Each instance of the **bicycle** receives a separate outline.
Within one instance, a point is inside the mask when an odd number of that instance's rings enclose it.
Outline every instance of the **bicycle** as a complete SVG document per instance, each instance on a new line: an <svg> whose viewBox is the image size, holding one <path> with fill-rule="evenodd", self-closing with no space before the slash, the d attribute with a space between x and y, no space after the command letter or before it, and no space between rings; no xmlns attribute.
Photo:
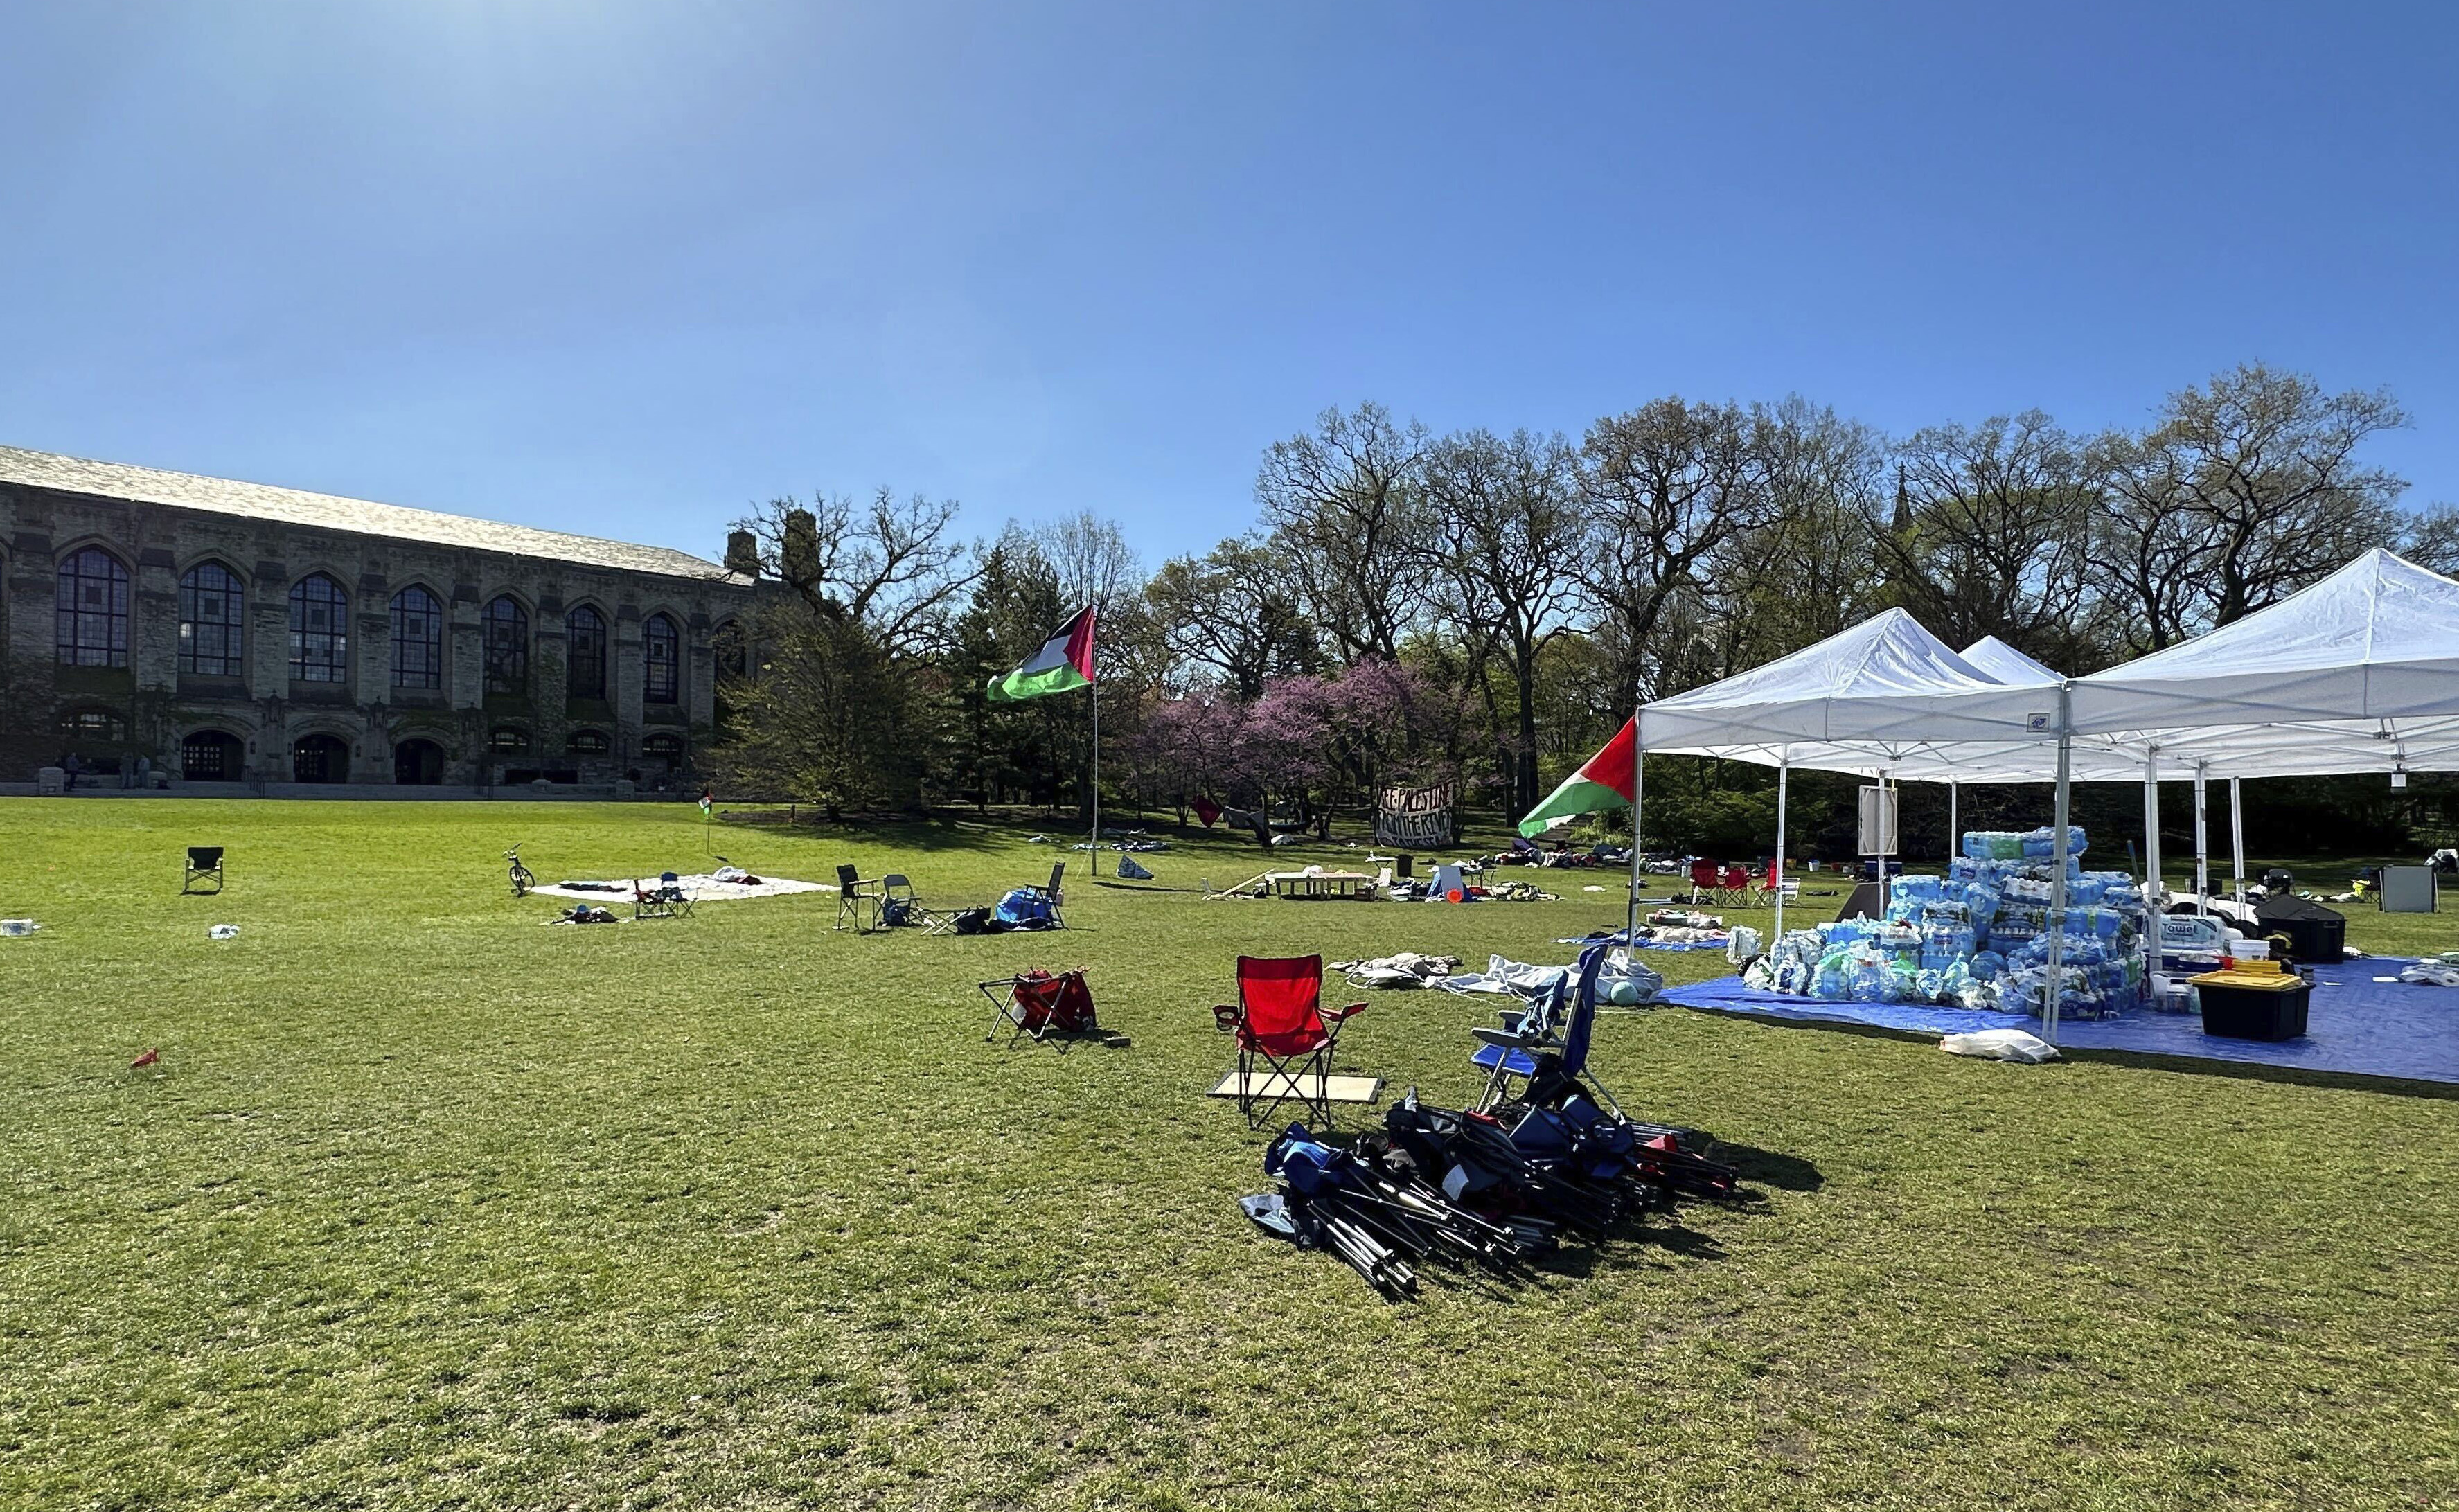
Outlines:
<svg viewBox="0 0 2459 1512"><path fill-rule="evenodd" d="M520 860L517 853L519 847L515 846L504 853L509 866L509 877L513 897L517 898L526 896L536 881L535 875Z"/></svg>

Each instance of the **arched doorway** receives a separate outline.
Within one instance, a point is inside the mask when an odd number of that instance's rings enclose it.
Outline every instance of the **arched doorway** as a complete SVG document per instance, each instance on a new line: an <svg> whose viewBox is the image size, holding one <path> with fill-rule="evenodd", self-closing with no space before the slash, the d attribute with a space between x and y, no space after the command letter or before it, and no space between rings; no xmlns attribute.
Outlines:
<svg viewBox="0 0 2459 1512"><path fill-rule="evenodd" d="M244 746L239 738L221 730L205 729L188 734L181 742L181 777L186 781L234 782L242 780L244 766Z"/></svg>
<svg viewBox="0 0 2459 1512"><path fill-rule="evenodd" d="M414 738L400 741L394 747L395 781L397 785L430 786L440 785L443 779L444 753L440 746L430 740Z"/></svg>
<svg viewBox="0 0 2459 1512"><path fill-rule="evenodd" d="M349 774L350 753L347 742L332 735L313 734L300 738L293 746L293 781L305 784L347 783Z"/></svg>

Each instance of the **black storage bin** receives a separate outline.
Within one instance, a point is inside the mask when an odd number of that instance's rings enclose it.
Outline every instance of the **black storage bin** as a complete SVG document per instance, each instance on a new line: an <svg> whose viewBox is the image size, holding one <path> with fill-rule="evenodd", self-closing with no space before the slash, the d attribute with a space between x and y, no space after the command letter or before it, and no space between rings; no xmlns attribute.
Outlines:
<svg viewBox="0 0 2459 1512"><path fill-rule="evenodd" d="M2295 1039L2306 1034L2311 985L2298 978L2289 978L2295 985L2280 989L2196 983L2204 1033L2212 1036L2271 1041Z"/></svg>
<svg viewBox="0 0 2459 1512"><path fill-rule="evenodd" d="M2344 959L2345 917L2337 912L2308 900L2290 896L2267 900L2258 911L2260 932L2266 935L2277 934L2289 939L2292 961L2301 964L2339 963Z"/></svg>

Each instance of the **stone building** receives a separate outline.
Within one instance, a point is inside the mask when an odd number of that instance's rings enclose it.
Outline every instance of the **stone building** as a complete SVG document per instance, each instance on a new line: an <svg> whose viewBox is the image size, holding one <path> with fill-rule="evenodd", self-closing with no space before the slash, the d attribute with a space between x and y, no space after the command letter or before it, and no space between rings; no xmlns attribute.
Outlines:
<svg viewBox="0 0 2459 1512"><path fill-rule="evenodd" d="M509 785L659 789L684 780L716 724L720 671L737 670L758 569L747 533L730 536L725 567L674 551L346 498L0 447L0 783L32 783L39 768L76 757L80 788L170 783L190 792L289 792L295 783L494 788Z"/></svg>

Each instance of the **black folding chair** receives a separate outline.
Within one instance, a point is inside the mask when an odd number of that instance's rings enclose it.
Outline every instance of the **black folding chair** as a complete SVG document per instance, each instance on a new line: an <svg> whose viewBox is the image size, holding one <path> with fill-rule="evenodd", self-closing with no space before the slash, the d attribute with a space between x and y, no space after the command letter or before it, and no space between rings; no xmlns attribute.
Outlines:
<svg viewBox="0 0 2459 1512"><path fill-rule="evenodd" d="M857 868L851 865L841 865L836 868L839 881L840 908L833 931L844 931L850 918L857 934L878 925L882 892L880 882L859 878ZM871 923L867 926L863 918L866 906L871 911Z"/></svg>
<svg viewBox="0 0 2459 1512"><path fill-rule="evenodd" d="M901 873L887 873L879 881L878 921L882 927L919 925L928 928L931 921L909 878Z"/></svg>
<svg viewBox="0 0 2459 1512"><path fill-rule="evenodd" d="M693 910L693 901L682 887L677 872L662 872L659 882L655 887L642 887L635 880L635 919L689 917Z"/></svg>
<svg viewBox="0 0 2459 1512"><path fill-rule="evenodd" d="M1061 911L1064 903L1063 883L1066 864L1063 860L1054 865L1047 886L1028 884L1018 891L1039 897L1045 902L1054 927L1066 928Z"/></svg>
<svg viewBox="0 0 2459 1512"><path fill-rule="evenodd" d="M224 847L187 847L183 874L182 894L197 893L218 893L224 885L223 864ZM210 879L212 888L204 888L200 884Z"/></svg>

